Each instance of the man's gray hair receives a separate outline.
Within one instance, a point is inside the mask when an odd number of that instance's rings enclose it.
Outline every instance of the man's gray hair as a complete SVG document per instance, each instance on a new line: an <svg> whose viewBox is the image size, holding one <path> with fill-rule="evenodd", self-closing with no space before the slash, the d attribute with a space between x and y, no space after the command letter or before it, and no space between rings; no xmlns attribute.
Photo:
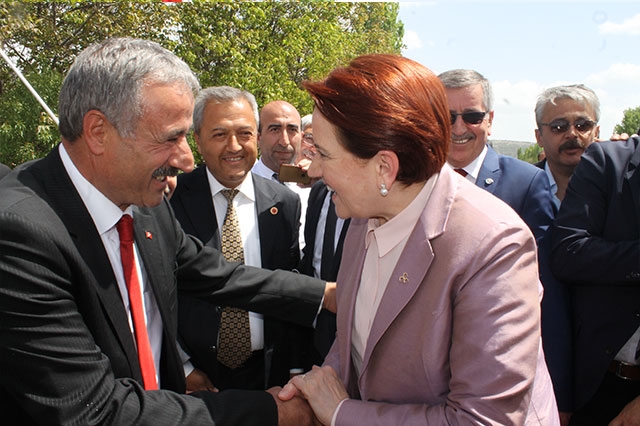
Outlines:
<svg viewBox="0 0 640 426"><path fill-rule="evenodd" d="M259 122L259 109L254 95L247 91L232 87L226 86L215 86L204 89L197 95L193 115L193 125L195 134L199 134L203 123L203 116L206 105L210 103L221 103L244 99L248 102L251 107L253 113L256 121L256 129Z"/></svg>
<svg viewBox="0 0 640 426"><path fill-rule="evenodd" d="M144 111L145 106L141 94L143 86L150 83L170 84L176 82L183 82L194 94L199 88L198 79L186 64L174 54L152 41L128 38L110 38L100 43L91 45L79 54L64 80L59 97L58 111L60 132L66 140L73 142L81 136L83 129L83 117L91 110L101 111L114 126L121 137L133 137L138 122Z"/></svg>
<svg viewBox="0 0 640 426"><path fill-rule="evenodd" d="M446 71L438 75L445 88L452 89L464 88L473 85L480 84L483 92L483 102L485 110L488 112L493 110L493 95L491 86L489 80L475 70L459 69L452 70Z"/></svg>
<svg viewBox="0 0 640 426"><path fill-rule="evenodd" d="M309 114L304 116L301 118L301 130L305 131L304 130L304 129L310 126L312 126L312 116L313 115Z"/></svg>
<svg viewBox="0 0 640 426"><path fill-rule="evenodd" d="M538 97L535 108L535 117L538 128L540 129L545 109L548 104L556 105L556 101L560 99L570 99L580 104L585 107L590 107L594 112L594 120L599 123L600 115L600 103L598 98L593 90L582 84L576 84L572 85L565 85L552 87L547 89Z"/></svg>

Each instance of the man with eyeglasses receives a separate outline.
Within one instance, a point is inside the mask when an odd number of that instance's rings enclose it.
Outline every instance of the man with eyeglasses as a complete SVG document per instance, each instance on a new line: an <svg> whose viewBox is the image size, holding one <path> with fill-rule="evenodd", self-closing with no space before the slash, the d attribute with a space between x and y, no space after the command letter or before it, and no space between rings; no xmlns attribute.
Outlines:
<svg viewBox="0 0 640 426"><path fill-rule="evenodd" d="M586 147L597 140L599 129L600 105L596 93L582 84L551 87L544 91L538 98L535 109L536 121L538 127L535 131L537 142L544 150L546 158L534 165L545 171L550 182L554 211L557 212L564 197L569 179L579 162ZM545 296L542 302L542 336L548 366L552 379L562 425L568 425L574 407L573 402L574 362L569 288L552 276L545 280ZM548 238L542 251L546 256L541 255L539 261L543 265L548 262L551 248Z"/></svg>
<svg viewBox="0 0 640 426"><path fill-rule="evenodd" d="M441 73L439 77L445 88L450 106L452 129L452 137L447 161L454 169L468 180L503 200L515 210L530 228L539 244L553 219L553 212L548 179L543 171L527 163L512 157L499 155L487 143L491 130L494 113L492 106L492 91L489 81L479 73L473 70L456 69Z"/></svg>
<svg viewBox="0 0 640 426"><path fill-rule="evenodd" d="M535 109L537 127L535 134L538 145L544 149L545 159L535 164L546 172L550 182L556 212L564 196L569 179L578 163L586 147L597 140L599 133L600 104L597 95L589 88L581 84L552 87L544 91L538 98Z"/></svg>

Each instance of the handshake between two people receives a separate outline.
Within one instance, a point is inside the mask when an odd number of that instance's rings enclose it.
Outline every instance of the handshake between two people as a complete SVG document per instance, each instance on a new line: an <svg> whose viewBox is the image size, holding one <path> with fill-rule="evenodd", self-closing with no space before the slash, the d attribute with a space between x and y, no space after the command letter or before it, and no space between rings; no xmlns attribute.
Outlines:
<svg viewBox="0 0 640 426"><path fill-rule="evenodd" d="M342 401L349 398L348 394L344 385L333 368L329 366L318 367L314 366L311 371L294 377L282 388L274 387L267 390L275 399L278 409L279 426L307 426L330 425L335 412Z"/></svg>

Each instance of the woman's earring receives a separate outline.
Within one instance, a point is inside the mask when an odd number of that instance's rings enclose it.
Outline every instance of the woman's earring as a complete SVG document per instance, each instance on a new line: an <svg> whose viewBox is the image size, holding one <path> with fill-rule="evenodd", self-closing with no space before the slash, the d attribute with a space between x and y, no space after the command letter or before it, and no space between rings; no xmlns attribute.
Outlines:
<svg viewBox="0 0 640 426"><path fill-rule="evenodd" d="M384 183L383 182L380 186L380 194L384 197L386 197L387 196L389 192Z"/></svg>

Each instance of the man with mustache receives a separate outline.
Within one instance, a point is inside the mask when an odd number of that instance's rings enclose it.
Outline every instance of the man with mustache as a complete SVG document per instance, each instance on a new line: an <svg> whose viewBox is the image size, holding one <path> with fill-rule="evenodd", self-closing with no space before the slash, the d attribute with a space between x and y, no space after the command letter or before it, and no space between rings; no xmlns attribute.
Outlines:
<svg viewBox="0 0 640 426"><path fill-rule="evenodd" d="M445 87L449 103L452 127L452 137L447 160L454 169L468 180L490 192L511 206L527 224L537 240L540 280L544 287L544 297L542 301L542 338L546 359L557 397L559 388L566 388L571 385L566 379L566 355L568 351L566 342L570 339L568 312L565 308L566 298L563 287L553 277L549 266L550 242L549 228L554 218L553 200L548 178L543 170L515 158L497 154L487 143L494 117L492 92L489 80L474 70L457 69L444 72L438 76ZM555 327L544 327L552 323ZM560 400L557 404L562 407Z"/></svg>
<svg viewBox="0 0 640 426"><path fill-rule="evenodd" d="M279 388L263 391L195 392L186 396L184 369L177 348L177 291L219 303L251 310L311 326L322 304L332 303L329 284L287 271L270 271L225 261L221 253L183 232L164 193L177 171L191 172L194 160L186 138L193 122L194 94L200 87L196 77L184 62L155 42L126 38L114 38L89 46L79 54L62 84L58 107L62 140L45 158L23 164L0 181L0 406L3 425L210 425L274 426L312 424L312 413L303 400L284 403L274 396Z"/></svg>
<svg viewBox="0 0 640 426"><path fill-rule="evenodd" d="M538 98L535 109L536 122L538 127L535 131L537 142L544 150L546 158L534 165L545 171L549 180L554 212L558 211L565 194L569 180L587 146L597 140L599 129L600 106L598 98L592 90L581 84L551 87L545 90ZM542 302L542 336L549 369L553 382L562 425L568 425L574 407L573 389L573 359L572 328L570 314L570 296L568 287L551 275L545 282L545 296ZM549 265L551 247L550 238L546 238L540 251L539 263L543 266Z"/></svg>
<svg viewBox="0 0 640 426"><path fill-rule="evenodd" d="M281 182L279 175L280 166L294 164L297 152L301 150L302 137L301 116L293 105L283 100L275 100L264 105L260 111L259 117L260 121L258 126L258 145L260 156L251 171L256 175ZM299 196L301 204L301 229L304 229L304 224L310 188L300 186L293 182L286 182L285 185ZM300 249L304 249L304 232L299 232L299 239Z"/></svg>
<svg viewBox="0 0 640 426"><path fill-rule="evenodd" d="M535 109L537 127L535 134L538 145L544 149L546 158L534 165L545 170L550 183L556 211L560 208L560 203L564 197L568 182L585 149L598 138L599 130L600 105L597 95L589 88L581 84L551 87L545 90L538 98Z"/></svg>
<svg viewBox="0 0 640 426"><path fill-rule="evenodd" d="M489 81L475 70L456 69L441 73L439 77L445 87L451 113L452 135L447 161L456 171L478 186L490 192L511 206L520 216L530 228L538 243L546 232L553 219L548 179L542 171L527 163L512 157L499 155L487 144L494 116L492 91Z"/></svg>

